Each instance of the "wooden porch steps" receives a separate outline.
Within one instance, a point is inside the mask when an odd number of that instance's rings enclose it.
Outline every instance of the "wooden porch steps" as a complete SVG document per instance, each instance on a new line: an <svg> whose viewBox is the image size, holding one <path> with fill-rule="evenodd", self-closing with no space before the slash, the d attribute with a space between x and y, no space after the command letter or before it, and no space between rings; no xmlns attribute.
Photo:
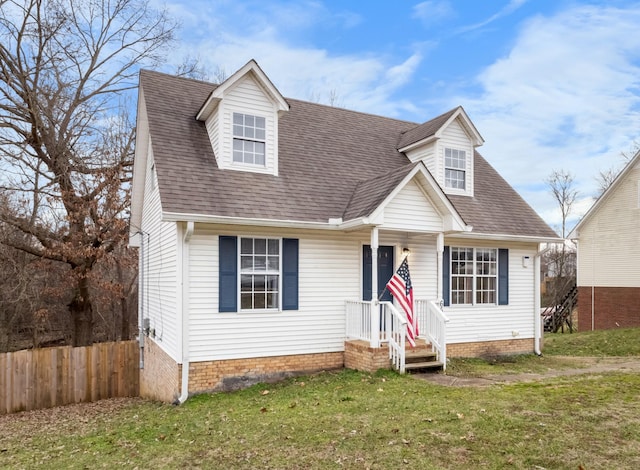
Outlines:
<svg viewBox="0 0 640 470"><path fill-rule="evenodd" d="M423 371L428 370L432 371L441 370L443 367L443 363L437 360L437 354L426 348L416 347L417 348L407 350L405 354L405 369L407 372L416 371Z"/></svg>

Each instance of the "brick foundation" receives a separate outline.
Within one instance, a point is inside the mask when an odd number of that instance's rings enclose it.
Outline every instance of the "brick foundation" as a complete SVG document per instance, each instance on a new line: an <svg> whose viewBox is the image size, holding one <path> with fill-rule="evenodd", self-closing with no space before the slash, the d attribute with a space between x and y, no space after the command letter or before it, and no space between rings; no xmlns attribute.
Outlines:
<svg viewBox="0 0 640 470"><path fill-rule="evenodd" d="M338 369L344 366L344 352L334 352L332 353L325 353L254 358L217 361L195 362L190 363L189 370L189 394L206 392L238 390L262 382L273 382L284 378L326 370Z"/></svg>
<svg viewBox="0 0 640 470"><path fill-rule="evenodd" d="M534 338L516 339L497 341L459 343L447 344L447 357L488 357L502 355L510 355L532 353L534 352Z"/></svg>
<svg viewBox="0 0 640 470"><path fill-rule="evenodd" d="M277 381L289 377L327 370L346 368L370 372L390 368L387 345L380 348L371 348L367 341L347 341L345 345L345 352L339 352L213 361L191 362L189 366L189 395L210 392L238 390L259 383ZM172 402L180 396L181 376L181 366L168 356L153 340L145 338L145 367L140 372L140 395L144 397L166 402ZM476 357L528 353L533 352L534 344L533 339L515 339L502 341L448 344L447 353L449 357ZM425 344L417 347L431 348Z"/></svg>
<svg viewBox="0 0 640 470"><path fill-rule="evenodd" d="M640 326L640 287L633 288L615 287L594 287L592 299L592 286L578 286L578 331L588 331L592 329L592 305L593 307L593 328L597 330Z"/></svg>
<svg viewBox="0 0 640 470"><path fill-rule="evenodd" d="M166 402L173 402L180 394L180 382L181 366L178 364L155 343L152 339L145 337L144 348L144 368L140 370L140 396L151 399Z"/></svg>
<svg viewBox="0 0 640 470"><path fill-rule="evenodd" d="M228 391L242 389L257 383L278 381L288 377L312 373L324 370L341 369L344 365L344 353L340 352L325 353L214 361L190 362L189 367L189 395L207 392ZM145 338L145 367L140 372L140 396L165 402L174 402L181 394L181 376L182 366L169 357L153 340Z"/></svg>
<svg viewBox="0 0 640 470"><path fill-rule="evenodd" d="M361 340L354 340L345 342L344 367L351 369L369 372L374 372L380 369L390 369L389 350L386 344L380 348L374 348L370 347L369 342Z"/></svg>

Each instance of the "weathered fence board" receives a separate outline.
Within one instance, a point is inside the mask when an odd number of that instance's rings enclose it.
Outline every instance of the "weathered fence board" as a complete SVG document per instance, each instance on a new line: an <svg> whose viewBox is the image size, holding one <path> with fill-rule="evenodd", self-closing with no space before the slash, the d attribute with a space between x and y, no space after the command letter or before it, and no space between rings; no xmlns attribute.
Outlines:
<svg viewBox="0 0 640 470"><path fill-rule="evenodd" d="M136 341L109 343L98 343L88 347L74 348L70 346L17 351L0 355L0 414L51 407L74 403L96 401L104 398L135 396L139 396L139 349Z"/></svg>

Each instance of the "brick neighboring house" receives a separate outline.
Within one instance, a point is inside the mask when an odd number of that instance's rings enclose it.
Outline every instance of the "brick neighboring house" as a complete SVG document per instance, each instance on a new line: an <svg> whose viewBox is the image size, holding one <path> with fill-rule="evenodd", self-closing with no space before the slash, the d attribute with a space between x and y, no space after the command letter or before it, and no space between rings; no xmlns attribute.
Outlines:
<svg viewBox="0 0 640 470"><path fill-rule="evenodd" d="M577 243L578 327L580 331L640 326L640 151L628 163L611 185L600 197L583 217L568 236Z"/></svg>
<svg viewBox="0 0 640 470"><path fill-rule="evenodd" d="M539 290L539 245L559 238L476 150L484 141L461 106L420 124L285 98L253 60L219 85L147 71L140 75L131 218L131 245L140 247L140 321L144 328L141 394L170 402L198 392L231 389L275 377L343 366L369 370L390 366L387 346L393 333L403 328L403 318L384 286L408 252L421 338L436 347L446 365L446 355L473 355L536 351L540 345Z"/></svg>

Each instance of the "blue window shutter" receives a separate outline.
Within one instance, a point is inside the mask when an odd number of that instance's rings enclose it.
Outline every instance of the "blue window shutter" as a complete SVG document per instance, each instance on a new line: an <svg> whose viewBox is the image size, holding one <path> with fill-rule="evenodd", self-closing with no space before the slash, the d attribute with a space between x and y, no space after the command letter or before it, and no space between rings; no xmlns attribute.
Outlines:
<svg viewBox="0 0 640 470"><path fill-rule="evenodd" d="M363 276L362 299L364 301L370 301L372 293L372 251L370 245L363 245Z"/></svg>
<svg viewBox="0 0 640 470"><path fill-rule="evenodd" d="M509 249L498 249L498 305L508 305L509 301Z"/></svg>
<svg viewBox="0 0 640 470"><path fill-rule="evenodd" d="M442 274L443 278L442 280L443 298L443 302L444 306L450 306L450 246L444 246L443 259L443 270Z"/></svg>
<svg viewBox="0 0 640 470"><path fill-rule="evenodd" d="M238 287L237 276L237 237L233 236L219 236L219 312L237 312L237 291Z"/></svg>
<svg viewBox="0 0 640 470"><path fill-rule="evenodd" d="M299 239L282 238L282 264L283 268L282 295L282 310L298 310L298 305L299 279L298 273L299 259Z"/></svg>

